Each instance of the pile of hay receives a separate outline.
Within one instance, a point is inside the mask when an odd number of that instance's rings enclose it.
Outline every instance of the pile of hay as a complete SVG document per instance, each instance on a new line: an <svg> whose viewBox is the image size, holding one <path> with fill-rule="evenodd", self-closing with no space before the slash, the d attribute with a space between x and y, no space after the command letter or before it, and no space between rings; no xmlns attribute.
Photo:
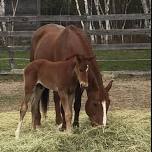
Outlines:
<svg viewBox="0 0 152 152"><path fill-rule="evenodd" d="M19 112L6 112L0 113L0 151L3 152L48 152L150 152L150 141L151 137L150 122L150 112L144 111L127 110L125 111L113 111L108 114L108 124L106 128L104 134L102 128L96 127L98 128L92 128L89 121L87 116L86 116L85 112L81 112L80 117L80 129L73 129L73 134L69 135L58 131L55 125L54 112L48 112L48 118L46 122L42 121L42 128L36 131L31 131L31 116L29 112L25 117L20 139L16 141L14 136L14 132L17 126L19 116Z"/></svg>

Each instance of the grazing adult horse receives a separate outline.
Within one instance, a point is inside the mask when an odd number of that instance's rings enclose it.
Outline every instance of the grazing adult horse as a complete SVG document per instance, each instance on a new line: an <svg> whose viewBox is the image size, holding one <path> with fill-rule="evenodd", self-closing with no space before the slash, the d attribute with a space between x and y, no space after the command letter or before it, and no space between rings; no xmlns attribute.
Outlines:
<svg viewBox="0 0 152 152"><path fill-rule="evenodd" d="M37 109L35 109L40 99L41 95L44 90L44 87L58 92L65 114L66 131L71 131L72 108L72 103L74 96L76 87L78 82L80 83L82 87L88 87L88 73L89 67L86 62L84 58L78 55L71 58L65 61L51 62L47 60L43 59L36 60L32 62L25 68L24 73L24 84L25 82L24 90L25 94L23 102L21 103L20 116L20 121L17 128L16 133L16 138L19 138L19 134L23 120L24 117L26 113L28 107L28 103L32 96L34 91L35 96L32 105L32 125L34 129L36 129L36 125Z"/></svg>
<svg viewBox="0 0 152 152"><path fill-rule="evenodd" d="M66 28L60 25L52 24L48 24L39 28L34 34L32 40L32 47L30 59L31 61L39 59L46 59L52 61L61 61L63 60L72 54L81 54L87 57L90 56L94 56L92 49L84 33L80 29L75 26L71 25L66 27ZM89 68L90 70L88 78L89 84L87 91L88 100L86 102L85 106L85 110L91 121L91 125L106 125L106 114L108 110L110 102L109 95L108 93L112 85L112 81L110 81L106 88L103 85L102 76L97 65L96 58L94 57L89 62ZM73 125L75 126L79 126L79 114L81 106L81 96L83 91L78 83L75 94L75 100L74 107L75 113ZM62 122L62 117L64 118L64 112L60 108L60 99L57 92L54 92L54 98L56 113L56 123L59 124ZM45 89L42 95L41 99L42 109L45 115L47 110L48 96L48 91L49 90ZM38 121L36 125L40 125L40 121ZM64 122L62 128L64 128L65 126ZM61 115L62 111L62 116Z"/></svg>

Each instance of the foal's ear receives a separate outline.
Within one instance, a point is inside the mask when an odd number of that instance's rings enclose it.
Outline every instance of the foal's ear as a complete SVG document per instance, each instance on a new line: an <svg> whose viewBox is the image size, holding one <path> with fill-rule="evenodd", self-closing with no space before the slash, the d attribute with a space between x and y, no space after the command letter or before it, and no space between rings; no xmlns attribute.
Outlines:
<svg viewBox="0 0 152 152"><path fill-rule="evenodd" d="M113 80L111 80L105 88L105 89L108 93L109 91L110 90L112 86Z"/></svg>
<svg viewBox="0 0 152 152"><path fill-rule="evenodd" d="M90 60L94 59L96 56L94 55L90 56L84 58L89 61Z"/></svg>

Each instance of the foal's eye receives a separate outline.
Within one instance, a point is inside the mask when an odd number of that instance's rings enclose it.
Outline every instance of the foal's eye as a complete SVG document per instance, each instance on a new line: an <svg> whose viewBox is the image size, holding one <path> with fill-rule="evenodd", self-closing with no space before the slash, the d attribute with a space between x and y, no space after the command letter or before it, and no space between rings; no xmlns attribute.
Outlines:
<svg viewBox="0 0 152 152"><path fill-rule="evenodd" d="M81 67L79 70L80 72L84 72L84 71Z"/></svg>
<svg viewBox="0 0 152 152"><path fill-rule="evenodd" d="M93 106L96 107L97 107L98 104L97 103L93 103Z"/></svg>

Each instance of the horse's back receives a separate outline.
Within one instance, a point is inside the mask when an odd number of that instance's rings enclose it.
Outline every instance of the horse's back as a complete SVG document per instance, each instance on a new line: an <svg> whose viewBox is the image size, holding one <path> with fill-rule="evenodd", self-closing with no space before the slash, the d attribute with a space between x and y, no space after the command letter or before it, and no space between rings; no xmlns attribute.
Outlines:
<svg viewBox="0 0 152 152"><path fill-rule="evenodd" d="M33 35L32 40L32 48L30 58L31 62L32 61L35 59L47 59L51 58L50 55L50 51L53 46L53 42L54 43L56 39L64 29L64 27L60 25L52 24L49 24L45 25L36 30Z"/></svg>
<svg viewBox="0 0 152 152"><path fill-rule="evenodd" d="M79 29L74 26L69 26L65 28L65 27L59 25L53 24L47 24L49 25L45 25L39 28L35 33L32 40L32 46L31 61L35 59L39 59L42 58L47 59L51 61L56 61L63 60L68 57L74 54L79 54L87 56L92 55L92 50L90 49L90 45L86 39L85 40L85 35L83 35L83 32L79 31Z"/></svg>

